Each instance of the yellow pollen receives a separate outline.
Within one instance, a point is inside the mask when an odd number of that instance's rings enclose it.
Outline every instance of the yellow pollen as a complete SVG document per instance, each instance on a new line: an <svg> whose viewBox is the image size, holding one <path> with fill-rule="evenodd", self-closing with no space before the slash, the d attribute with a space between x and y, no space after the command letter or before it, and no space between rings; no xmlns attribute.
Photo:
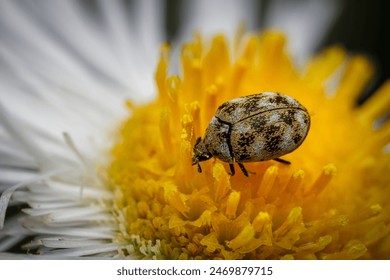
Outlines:
<svg viewBox="0 0 390 280"><path fill-rule="evenodd" d="M365 104L355 107L355 100L375 74L374 68L368 59L359 55L349 57L341 46L333 46L312 58L302 70L297 68L285 48L287 42L282 33L266 31L261 34L241 35L234 40L233 50L224 35L217 35L209 41L196 34L193 40L183 46L180 58L180 76L169 76L170 51L168 45L163 45L155 74L156 87L158 95L154 102L140 106L128 101L129 117L121 124L116 142L111 150L111 160L107 170L107 186L114 192L116 199L112 209L118 222L118 234L115 242L122 245L120 253L125 257L171 259L390 259L390 187L389 165L390 122L384 118L390 109L390 82L386 82ZM202 173L198 173L198 165L192 165L193 148L197 138L202 137L218 106L229 99L266 91L280 92L292 96L305 106L311 114L311 128L304 142L298 149L282 157L292 163L287 165L274 161L244 163L250 176L244 176L236 163L236 174L231 177L228 163L215 158L200 162Z"/></svg>

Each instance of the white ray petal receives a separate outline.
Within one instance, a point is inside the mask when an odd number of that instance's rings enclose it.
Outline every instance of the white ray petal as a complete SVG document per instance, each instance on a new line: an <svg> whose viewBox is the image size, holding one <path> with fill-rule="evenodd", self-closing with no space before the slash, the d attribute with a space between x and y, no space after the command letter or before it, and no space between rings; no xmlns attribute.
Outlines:
<svg viewBox="0 0 390 280"><path fill-rule="evenodd" d="M134 22L136 22L137 34L139 34L140 40L142 43L142 47L148 55L151 62L147 65L153 65L157 62L156 52L165 38L165 33L162 29L165 19L165 10L164 1L154 0L135 0L134 4L132 16L134 17ZM153 72L155 69L149 69Z"/></svg>
<svg viewBox="0 0 390 280"><path fill-rule="evenodd" d="M0 252L5 251L11 248L16 245L24 238L19 235L13 235L15 236L10 236L4 240L0 240Z"/></svg>
<svg viewBox="0 0 390 280"><path fill-rule="evenodd" d="M92 35L96 33L89 21L85 20L85 16L78 7L77 2L71 1L49 1L39 2L29 7L29 3L23 3L19 1L2 1L1 12L2 19L7 25L9 35L4 37L9 39L20 53L24 55L34 53L38 57L43 59L39 65L50 66L44 63L44 61L50 61L57 67L57 71L47 72L49 76L61 73L64 77L71 76L76 82L78 77L88 75L82 64L81 56L84 60L94 64L99 69L106 69L105 74L113 80L121 73L113 62L111 53L103 47L106 41ZM46 11L35 16L31 9ZM77 55L71 50L76 50L82 54ZM29 55L29 59L33 59L34 56ZM47 12L47 10L52 10L52 12ZM54 29L50 32L50 28Z"/></svg>
<svg viewBox="0 0 390 280"><path fill-rule="evenodd" d="M104 208L98 206L88 205L88 207L79 207L44 209L34 208L24 209L23 211L28 214L32 216L45 216L44 218L51 222L63 222L76 221L74 222L91 220L100 221L104 220L109 221L113 221L113 216L108 216L104 214L105 210Z"/></svg>
<svg viewBox="0 0 390 280"><path fill-rule="evenodd" d="M215 0L211 1L205 0L200 0L196 1L190 1L183 5L183 25L180 37L187 41L195 30L200 32L204 35L209 36L213 34L221 32L232 38L240 24L244 24L250 29L255 26L256 15L259 8L255 5L256 1L250 0L237 1L235 0Z"/></svg>
<svg viewBox="0 0 390 280"><path fill-rule="evenodd" d="M42 245L45 245L46 247L53 248L77 248L85 246L97 246L103 244L107 244L107 240L98 239L82 238L77 238L58 236L59 237L52 236L54 237L47 237L41 238L34 240L27 245L30 248L38 247Z"/></svg>
<svg viewBox="0 0 390 280"><path fill-rule="evenodd" d="M27 220L27 219L23 221L23 225L31 231L40 234L46 234L66 236L81 237L96 239L113 239L115 236L115 232L114 228L106 226L98 225L89 225L87 224L83 227L62 227L64 226L55 227L48 225L42 224L37 220L32 218Z"/></svg>
<svg viewBox="0 0 390 280"><path fill-rule="evenodd" d="M81 256L95 255L107 252L117 252L119 247L115 244L99 244L101 245L89 246L84 246L77 248L67 249L63 249L59 251L55 250L54 251L48 250L44 252L45 256L55 255L56 258L65 258ZM44 250L43 247L42 250Z"/></svg>
<svg viewBox="0 0 390 280"><path fill-rule="evenodd" d="M146 100L150 98L155 91L153 81L153 72L150 72L151 63L154 67L155 60L150 63L147 62L149 56L156 58L158 53L158 49L152 47L151 52L146 52L144 46L138 41L139 37L136 31L139 24L138 22L129 22L123 2L119 1L108 1L100 0L99 2L105 20L107 24L107 30L111 37L110 39L113 43L112 45L117 60L122 66L123 72L127 76L129 81L132 81L132 85L139 95L138 98L142 100Z"/></svg>
<svg viewBox="0 0 390 280"><path fill-rule="evenodd" d="M36 170L23 169L23 168L10 167L8 168L0 168L0 175L1 181L2 183L10 185L15 184L20 181L26 181L35 178L36 174Z"/></svg>
<svg viewBox="0 0 390 280"><path fill-rule="evenodd" d="M18 189L24 187L29 184L35 181L44 179L54 175L57 174L64 172L64 171L65 170L62 169L58 170L51 170L50 172L42 174L42 175L35 177L29 181L23 181L23 182L13 186L9 188L2 193L0 197L0 230L3 228L5 215L8 204L9 201L14 192Z"/></svg>

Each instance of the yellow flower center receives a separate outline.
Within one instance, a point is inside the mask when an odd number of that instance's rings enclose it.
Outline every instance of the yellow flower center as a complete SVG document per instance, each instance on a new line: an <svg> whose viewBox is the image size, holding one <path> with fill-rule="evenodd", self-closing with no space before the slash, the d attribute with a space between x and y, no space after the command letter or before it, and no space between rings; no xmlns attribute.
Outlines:
<svg viewBox="0 0 390 280"><path fill-rule="evenodd" d="M230 49L224 36L218 35L209 43L204 43L199 35L193 41L183 46L181 57L181 76L168 76L169 48L163 45L155 76L158 93L157 101L147 105L135 106L129 102L130 116L122 125L117 141L112 150L112 161L108 169L108 184L116 193L115 209L120 227L116 242L126 246L120 253L141 258L194 259L333 259L390 258L390 210L386 199L390 197L389 154L384 148L390 139L390 124L386 123L378 129L373 129L373 122L390 109L390 83L385 84L370 100L360 107L356 107L354 101L373 76L373 68L367 59L361 56L348 57L341 47L329 48L309 62L304 70L297 70L285 50L285 37L278 33L269 31L262 34L238 38ZM266 91L281 92L295 98L306 107L311 115L311 128L303 146L282 158L291 161L291 165L270 161L245 164L250 173L248 178L238 171L235 176L229 176L227 163L214 159L202 163L203 172L198 174L196 166L192 166L192 149L197 137L202 137L218 106L229 99Z"/></svg>

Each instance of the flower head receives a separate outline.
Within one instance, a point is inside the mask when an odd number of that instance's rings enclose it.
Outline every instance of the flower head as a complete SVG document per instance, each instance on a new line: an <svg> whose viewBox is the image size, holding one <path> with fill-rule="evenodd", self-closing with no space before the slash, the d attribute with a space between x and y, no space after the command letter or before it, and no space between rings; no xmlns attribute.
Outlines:
<svg viewBox="0 0 390 280"><path fill-rule="evenodd" d="M107 183L115 194L115 206L118 223L122 225L116 238L118 243L130 245L121 251L124 256L136 254L140 257L183 259L334 259L389 258L390 210L386 202L390 194L388 173L390 156L386 146L390 136L387 122L376 128L375 121L388 111L390 84L386 82L364 106L356 107L355 101L372 77L374 70L369 61L361 55L349 57L341 47L331 47L309 61L304 70L297 69L285 49L286 38L278 32L267 31L262 34L239 37L230 47L224 35L217 35L208 43L199 35L182 47L181 58L182 75L173 77L168 74L169 48L163 45L155 77L159 98L154 102L140 107L129 103L130 117L122 124L116 144L112 147L112 161L108 167ZM229 99L267 91L281 92L296 98L307 108L312 117L311 130L302 146L284 157L291 165L270 161L245 164L251 175L247 177L240 173L230 177L227 163L215 159L204 162L202 174L192 165L193 147L197 137L202 136L218 106Z"/></svg>

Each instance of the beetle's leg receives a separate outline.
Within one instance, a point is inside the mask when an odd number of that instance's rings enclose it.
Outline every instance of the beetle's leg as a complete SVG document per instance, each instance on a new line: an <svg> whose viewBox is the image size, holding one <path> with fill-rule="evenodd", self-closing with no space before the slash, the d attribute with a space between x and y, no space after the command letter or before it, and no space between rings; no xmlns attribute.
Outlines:
<svg viewBox="0 0 390 280"><path fill-rule="evenodd" d="M237 162L242 171L244 175L248 177L248 173L246 169L242 163L238 162Z"/></svg>
<svg viewBox="0 0 390 280"><path fill-rule="evenodd" d="M281 163L289 165L290 163L291 165L291 162L280 158L274 158L273 160Z"/></svg>
<svg viewBox="0 0 390 280"><path fill-rule="evenodd" d="M200 165L198 161L198 165L197 163L198 167L198 172L201 173L202 173L202 170Z"/></svg>
<svg viewBox="0 0 390 280"><path fill-rule="evenodd" d="M235 164L231 163L229 165L231 171L230 175L233 176L235 173L234 165Z"/></svg>

